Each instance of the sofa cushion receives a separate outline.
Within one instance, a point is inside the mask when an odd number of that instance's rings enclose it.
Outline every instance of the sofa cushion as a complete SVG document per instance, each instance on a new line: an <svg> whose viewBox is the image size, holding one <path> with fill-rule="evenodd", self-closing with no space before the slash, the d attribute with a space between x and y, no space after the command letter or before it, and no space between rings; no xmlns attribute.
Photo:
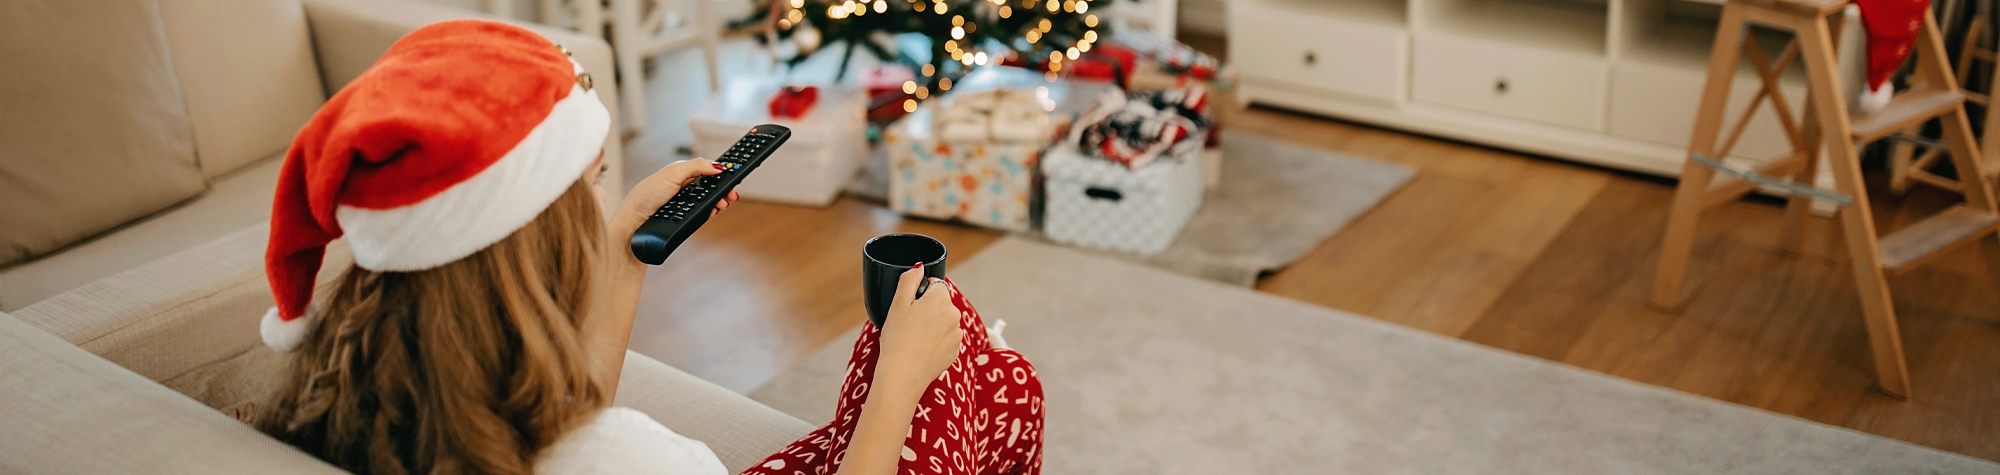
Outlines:
<svg viewBox="0 0 2000 475"><path fill-rule="evenodd" d="M284 357L264 347L258 334L258 321L273 304L262 270L268 226L259 224L208 243L53 297L14 313L17 318L216 409L237 409L274 391L278 372ZM352 262L342 241L330 246L320 282L328 285Z"/></svg>
<svg viewBox="0 0 2000 475"><path fill-rule="evenodd" d="M5 314L0 314L0 428L0 473L344 473L224 415Z"/></svg>
<svg viewBox="0 0 2000 475"><path fill-rule="evenodd" d="M306 123L325 100L302 6L295 1L246 0L167 0L159 2L167 40L192 125L196 155L204 175L213 178L272 155L284 152L301 126Z"/></svg>
<svg viewBox="0 0 2000 475"><path fill-rule="evenodd" d="M186 110L170 61L156 0L12 0L0 3L0 56L7 59L0 71L0 151L0 268L50 251L189 198L205 187L196 163Z"/></svg>

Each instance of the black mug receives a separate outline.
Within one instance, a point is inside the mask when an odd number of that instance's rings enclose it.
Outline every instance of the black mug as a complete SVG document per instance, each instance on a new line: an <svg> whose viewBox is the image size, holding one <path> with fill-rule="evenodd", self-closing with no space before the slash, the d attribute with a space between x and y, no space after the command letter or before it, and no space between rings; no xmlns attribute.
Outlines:
<svg viewBox="0 0 2000 475"><path fill-rule="evenodd" d="M940 241L923 235L898 233L879 236L869 240L863 245L863 269L864 303L870 319L878 328L884 325L902 274L919 263L923 265L926 278L916 294L920 297L927 288L930 278L942 278L945 274L947 249Z"/></svg>

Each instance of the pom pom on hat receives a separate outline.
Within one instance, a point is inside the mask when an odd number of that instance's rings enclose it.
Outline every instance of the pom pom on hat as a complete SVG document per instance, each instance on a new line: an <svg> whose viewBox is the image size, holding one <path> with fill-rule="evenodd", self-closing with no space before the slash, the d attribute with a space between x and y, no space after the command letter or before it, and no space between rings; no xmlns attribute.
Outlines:
<svg viewBox="0 0 2000 475"><path fill-rule="evenodd" d="M588 171L610 130L611 118L591 87L591 79L560 47L530 31L502 22L458 19L420 27L395 43L375 64L327 101L295 137L282 165L273 208L265 271L277 305L261 321L263 339L274 349L292 352L310 336L319 321L311 296L327 243L346 237L358 267L380 272L407 272L433 268L461 259L507 237L536 217Z"/></svg>

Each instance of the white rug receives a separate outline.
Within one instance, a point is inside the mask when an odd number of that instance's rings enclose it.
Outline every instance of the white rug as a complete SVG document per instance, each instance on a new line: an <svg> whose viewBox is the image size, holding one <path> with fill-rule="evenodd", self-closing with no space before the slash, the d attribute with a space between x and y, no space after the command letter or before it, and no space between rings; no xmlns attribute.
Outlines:
<svg viewBox="0 0 2000 475"><path fill-rule="evenodd" d="M1937 474L2000 473L2000 465L1823 424L1679 393L1437 336L1302 303L1058 247L1008 237L950 271L984 316L1009 321L1007 339L1036 363L1048 393L1047 474L1159 473L1548 474ZM852 339L852 332L752 394L753 398L813 423L828 421Z"/></svg>

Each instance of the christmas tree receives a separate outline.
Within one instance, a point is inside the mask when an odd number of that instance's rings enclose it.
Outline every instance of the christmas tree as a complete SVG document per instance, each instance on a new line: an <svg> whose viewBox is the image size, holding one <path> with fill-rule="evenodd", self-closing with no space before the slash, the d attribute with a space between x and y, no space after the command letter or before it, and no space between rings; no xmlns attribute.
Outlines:
<svg viewBox="0 0 2000 475"><path fill-rule="evenodd" d="M1054 74L1064 68L1062 63L1090 50L1104 29L1088 0L764 0L758 2L755 14L744 22L764 25L765 34L758 37L760 42L790 41L798 47L798 54L780 60L789 66L799 64L824 45L843 44L844 50L839 74L844 76L848 60L860 48L885 61L922 62L919 71L928 89L936 89L953 72L989 64L999 64L1011 58ZM930 39L928 61L914 61L899 48L896 36L914 32Z"/></svg>

